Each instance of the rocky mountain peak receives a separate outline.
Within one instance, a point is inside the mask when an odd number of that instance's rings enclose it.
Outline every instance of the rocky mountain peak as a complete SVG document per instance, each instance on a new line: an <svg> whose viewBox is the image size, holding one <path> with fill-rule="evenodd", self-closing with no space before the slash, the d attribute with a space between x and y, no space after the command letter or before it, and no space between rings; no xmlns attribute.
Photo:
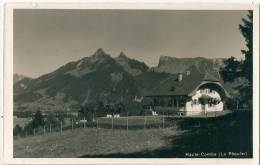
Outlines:
<svg viewBox="0 0 260 165"><path fill-rule="evenodd" d="M109 56L109 55L105 53L105 51L101 48L97 49L97 50L93 55L92 57L97 58L101 58Z"/></svg>
<svg viewBox="0 0 260 165"><path fill-rule="evenodd" d="M25 78L32 79L30 77L26 76L25 76L21 74L14 73L13 76L13 82L14 84L19 81Z"/></svg>
<svg viewBox="0 0 260 165"><path fill-rule="evenodd" d="M128 58L125 54L124 52L120 52L119 56L117 57L120 58Z"/></svg>
<svg viewBox="0 0 260 165"><path fill-rule="evenodd" d="M166 56L160 56L159 61L159 65L163 65L163 64L171 62L177 59L178 58Z"/></svg>
<svg viewBox="0 0 260 165"><path fill-rule="evenodd" d="M147 65L143 63L134 59L132 59L126 56L125 53L121 52L120 52L119 56L115 58L116 62L124 68L124 70L133 76L136 76L141 74L147 70L148 68L148 66L145 66Z"/></svg>
<svg viewBox="0 0 260 165"><path fill-rule="evenodd" d="M174 74L179 72L183 72L184 71L192 66L193 66L197 68L202 71L206 69L211 70L215 68L215 66L217 70L219 67L219 65L216 65L214 61L212 59L202 58L204 57L186 58L180 58L165 56L161 56L159 60L159 62L158 66L154 68L154 71L159 72L170 73Z"/></svg>

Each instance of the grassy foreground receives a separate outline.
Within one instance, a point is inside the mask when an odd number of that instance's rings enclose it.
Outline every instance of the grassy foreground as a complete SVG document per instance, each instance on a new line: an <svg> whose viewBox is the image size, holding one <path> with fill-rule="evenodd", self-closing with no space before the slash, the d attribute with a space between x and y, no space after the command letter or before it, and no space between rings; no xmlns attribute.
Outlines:
<svg viewBox="0 0 260 165"><path fill-rule="evenodd" d="M47 134L43 136L37 136L19 139L14 141L14 153L15 157L28 157L32 158L43 157L79 157L83 155L111 154L119 152L123 154L134 152L146 151L153 150L160 148L167 145L166 137L178 135L184 131L177 131L172 128L160 129L132 130L127 131L125 130L98 129L92 128L80 128L73 131L66 131L62 133L57 133Z"/></svg>
<svg viewBox="0 0 260 165"><path fill-rule="evenodd" d="M44 135L17 139L14 140L14 156L17 157L68 157L128 157L173 157L177 158L188 157L201 157L214 158L218 157L223 158L252 158L252 112L237 112L229 115L213 118L197 118L167 119L167 122L175 121L174 127L129 130L121 129L111 129L81 128L70 131L59 132Z"/></svg>

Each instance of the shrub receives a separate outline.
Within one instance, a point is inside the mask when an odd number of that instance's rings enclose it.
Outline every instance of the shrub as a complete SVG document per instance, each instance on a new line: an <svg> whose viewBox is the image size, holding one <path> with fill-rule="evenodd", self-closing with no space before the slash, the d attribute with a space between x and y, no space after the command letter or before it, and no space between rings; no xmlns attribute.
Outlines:
<svg viewBox="0 0 260 165"><path fill-rule="evenodd" d="M21 126L17 124L16 125L14 129L13 127L13 135L15 136L19 136L20 134L20 137L23 133L23 130Z"/></svg>

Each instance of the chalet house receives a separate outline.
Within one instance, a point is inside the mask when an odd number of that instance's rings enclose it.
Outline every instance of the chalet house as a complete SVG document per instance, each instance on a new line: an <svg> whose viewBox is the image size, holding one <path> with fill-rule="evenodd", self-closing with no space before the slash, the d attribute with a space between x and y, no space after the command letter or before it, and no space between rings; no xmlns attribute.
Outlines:
<svg viewBox="0 0 260 165"><path fill-rule="evenodd" d="M150 100L149 103L150 110L158 112L166 112L172 114L176 113L182 115L188 116L202 114L209 112L223 111L224 107L224 103L226 99L230 96L220 81L209 73L202 74L197 72L193 74L192 71L187 71L184 73L180 73L175 75L161 83L158 87L151 91L152 92L145 96Z"/></svg>

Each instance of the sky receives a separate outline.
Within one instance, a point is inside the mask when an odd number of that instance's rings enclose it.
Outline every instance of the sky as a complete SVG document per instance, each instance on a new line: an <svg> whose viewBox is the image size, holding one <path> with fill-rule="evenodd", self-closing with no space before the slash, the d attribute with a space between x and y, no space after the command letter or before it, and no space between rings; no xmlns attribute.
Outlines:
<svg viewBox="0 0 260 165"><path fill-rule="evenodd" d="M241 22L241 19L246 17L247 11L208 11L154 10L56 10L16 9L14 12L14 73L22 74L34 78L50 72L69 62L78 60L86 56L90 56L100 47L107 53L114 57L118 56L122 50L129 57L144 62L149 66L157 66L160 56L184 57L226 58L233 56L239 59L244 58L240 50L245 48L245 43L244 39L240 33L238 27Z"/></svg>

